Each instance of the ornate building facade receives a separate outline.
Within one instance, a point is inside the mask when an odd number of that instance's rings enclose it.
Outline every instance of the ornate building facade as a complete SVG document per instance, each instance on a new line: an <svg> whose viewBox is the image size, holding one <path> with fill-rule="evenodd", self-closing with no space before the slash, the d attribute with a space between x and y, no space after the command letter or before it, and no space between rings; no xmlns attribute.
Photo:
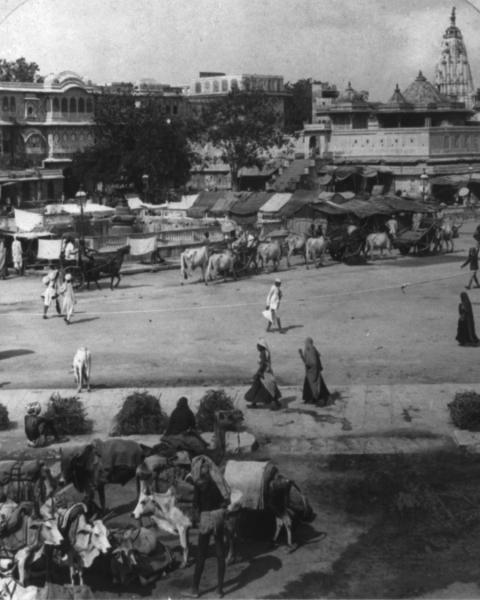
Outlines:
<svg viewBox="0 0 480 600"><path fill-rule="evenodd" d="M435 83L439 91L445 96L464 103L467 108L473 108L475 99L474 86L466 49L462 34L460 30L456 25L456 19L455 8L453 8L450 19L450 25L444 33L441 48L441 55L435 70Z"/></svg>

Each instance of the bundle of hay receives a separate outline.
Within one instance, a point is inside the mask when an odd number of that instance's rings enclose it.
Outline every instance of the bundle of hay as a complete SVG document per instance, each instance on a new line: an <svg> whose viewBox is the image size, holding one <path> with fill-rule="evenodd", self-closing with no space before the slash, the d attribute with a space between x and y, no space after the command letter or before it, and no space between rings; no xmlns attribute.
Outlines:
<svg viewBox="0 0 480 600"><path fill-rule="evenodd" d="M232 399L226 394L224 390L215 390L211 389L206 392L202 398L196 416L197 427L201 432L214 431L214 415L216 411L223 410L232 410L234 407Z"/></svg>
<svg viewBox="0 0 480 600"><path fill-rule="evenodd" d="M145 391L143 392L135 391L126 398L121 409L113 419L112 425L109 434L111 436L115 436L137 434L149 434L164 433L168 424L168 417L161 408L159 399Z"/></svg>
<svg viewBox="0 0 480 600"><path fill-rule="evenodd" d="M11 423L10 422L8 413L8 409L2 404L0 404L0 430L5 430L9 429Z"/></svg>
<svg viewBox="0 0 480 600"><path fill-rule="evenodd" d="M457 392L453 401L448 404L449 409L452 422L458 428L473 431L480 431L480 395L475 392L470 390L471 391Z"/></svg>
<svg viewBox="0 0 480 600"><path fill-rule="evenodd" d="M78 435L90 433L92 430L92 421L86 418L86 410L77 396L62 398L59 393L53 393L50 398L44 416L54 420L55 428L60 435Z"/></svg>

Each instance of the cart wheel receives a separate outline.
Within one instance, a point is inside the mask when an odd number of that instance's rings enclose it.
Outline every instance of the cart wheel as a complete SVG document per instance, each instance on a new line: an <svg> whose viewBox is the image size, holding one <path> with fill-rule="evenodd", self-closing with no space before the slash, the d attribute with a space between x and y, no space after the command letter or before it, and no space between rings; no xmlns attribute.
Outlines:
<svg viewBox="0 0 480 600"><path fill-rule="evenodd" d="M68 267L64 270L65 274L69 273L72 277L73 287L76 291L82 290L85 284L85 280L83 272L81 271L79 267Z"/></svg>
<svg viewBox="0 0 480 600"><path fill-rule="evenodd" d="M340 262L342 261L343 252L341 250L337 249L330 249L329 252L332 259L333 260Z"/></svg>

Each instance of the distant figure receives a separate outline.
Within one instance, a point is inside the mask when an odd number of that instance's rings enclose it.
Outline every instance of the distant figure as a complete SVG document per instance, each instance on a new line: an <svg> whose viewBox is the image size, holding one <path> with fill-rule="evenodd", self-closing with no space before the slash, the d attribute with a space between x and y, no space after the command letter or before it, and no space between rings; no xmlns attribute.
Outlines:
<svg viewBox="0 0 480 600"><path fill-rule="evenodd" d="M471 247L466 261L461 265L461 269L470 264L470 270L471 276L468 284L465 289L470 289L474 281L475 283L475 287L479 289L480 285L477 276L477 272L479 267L478 262L479 248Z"/></svg>
<svg viewBox="0 0 480 600"><path fill-rule="evenodd" d="M8 272L7 273L6 256L6 249L5 245L4 240L3 238L0 238L0 279L5 280L7 276Z"/></svg>
<svg viewBox="0 0 480 600"><path fill-rule="evenodd" d="M15 234L12 244L12 254L13 266L18 276L19 275L23 275L23 256L22 245L20 241Z"/></svg>
<svg viewBox="0 0 480 600"><path fill-rule="evenodd" d="M320 223L318 223L315 229L315 233L314 237L319 238L317 237L321 237L324 235L323 230L322 224Z"/></svg>
<svg viewBox="0 0 480 600"><path fill-rule="evenodd" d="M323 369L319 353L314 345L311 336L305 339L305 346L303 351L299 348L299 353L305 366L305 376L303 388L303 401L306 403L315 403L324 406L327 404L330 394L328 389L323 379L322 374Z"/></svg>
<svg viewBox="0 0 480 600"><path fill-rule="evenodd" d="M171 414L165 435L178 435L196 427L195 417L188 405L188 401L186 397L181 397L178 401L176 407Z"/></svg>
<svg viewBox="0 0 480 600"><path fill-rule="evenodd" d="M62 312L64 315L64 320L67 325L70 324L76 302L75 293L73 287L72 276L69 272L65 276L64 284L60 288L59 293L63 296L62 305Z"/></svg>
<svg viewBox="0 0 480 600"><path fill-rule="evenodd" d="M461 301L458 307L459 315L456 339L461 346L478 346L479 340L476 334L473 312L470 300L468 295L465 291L460 294Z"/></svg>
<svg viewBox="0 0 480 600"><path fill-rule="evenodd" d="M479 224L476 228L475 232L473 235L474 238L479 246L480 246L480 226Z"/></svg>
<svg viewBox="0 0 480 600"><path fill-rule="evenodd" d="M266 300L266 311L271 311L268 317L265 313L264 315L267 319L269 321L266 330L266 331L270 333L272 325L277 324L280 334L285 332L282 330L279 312L279 307L282 296L281 285L281 280L277 278L274 283L271 287Z"/></svg>
<svg viewBox="0 0 480 600"><path fill-rule="evenodd" d="M74 242L73 242L72 238L67 238L65 246L65 261L68 262L75 262L77 258L77 251L75 248Z"/></svg>
<svg viewBox="0 0 480 600"><path fill-rule="evenodd" d="M315 223L313 220L308 229L307 234L310 237L315 237L315 230L316 228Z"/></svg>
<svg viewBox="0 0 480 600"><path fill-rule="evenodd" d="M386 226L390 235L394 238L397 236L398 230L398 222L394 215L392 215L386 222Z"/></svg>
<svg viewBox="0 0 480 600"><path fill-rule="evenodd" d="M69 440L59 435L55 427L54 419L48 418L41 416L41 405L37 402L32 402L27 407L27 413L24 418L24 423L25 433L28 440L28 445L32 447L43 447L53 442L64 442Z"/></svg>
<svg viewBox="0 0 480 600"><path fill-rule="evenodd" d="M58 289L58 278L59 274L58 270L53 270L46 275L42 280L43 284L46 285L46 289L44 291L41 295L43 299L44 304L43 319L47 319L48 310L53 301L55 300L57 314L61 316L61 311L60 304L58 298L59 294Z"/></svg>
<svg viewBox="0 0 480 600"><path fill-rule="evenodd" d="M257 341L257 349L259 353L259 366L254 378L252 385L245 395L246 401L250 403L250 408L255 408L257 403L265 404L269 404L273 403L272 409L279 409L281 406L279 399L281 395L276 383L272 368L270 351L266 342L262 338Z"/></svg>

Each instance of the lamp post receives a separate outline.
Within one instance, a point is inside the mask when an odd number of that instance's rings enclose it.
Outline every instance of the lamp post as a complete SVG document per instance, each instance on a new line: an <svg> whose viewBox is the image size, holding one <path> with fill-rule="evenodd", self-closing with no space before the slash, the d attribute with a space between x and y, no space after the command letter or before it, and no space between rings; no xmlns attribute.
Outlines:
<svg viewBox="0 0 480 600"><path fill-rule="evenodd" d="M80 239L83 244L84 238L84 205L87 194L81 187L75 195L75 199L80 207Z"/></svg>
<svg viewBox="0 0 480 600"><path fill-rule="evenodd" d="M429 178L427 174L425 169L423 169L423 173L421 174L420 178L422 185L422 195L424 203L426 201L428 180Z"/></svg>
<svg viewBox="0 0 480 600"><path fill-rule="evenodd" d="M473 167L470 165L468 168L469 175L468 186L468 190L469 190L467 198L468 206L469 207L473 206L472 205L471 200L471 183L473 172Z"/></svg>
<svg viewBox="0 0 480 600"><path fill-rule="evenodd" d="M147 174L143 174L142 177L143 194L145 202L146 201L148 201L148 197L149 179L149 175Z"/></svg>

